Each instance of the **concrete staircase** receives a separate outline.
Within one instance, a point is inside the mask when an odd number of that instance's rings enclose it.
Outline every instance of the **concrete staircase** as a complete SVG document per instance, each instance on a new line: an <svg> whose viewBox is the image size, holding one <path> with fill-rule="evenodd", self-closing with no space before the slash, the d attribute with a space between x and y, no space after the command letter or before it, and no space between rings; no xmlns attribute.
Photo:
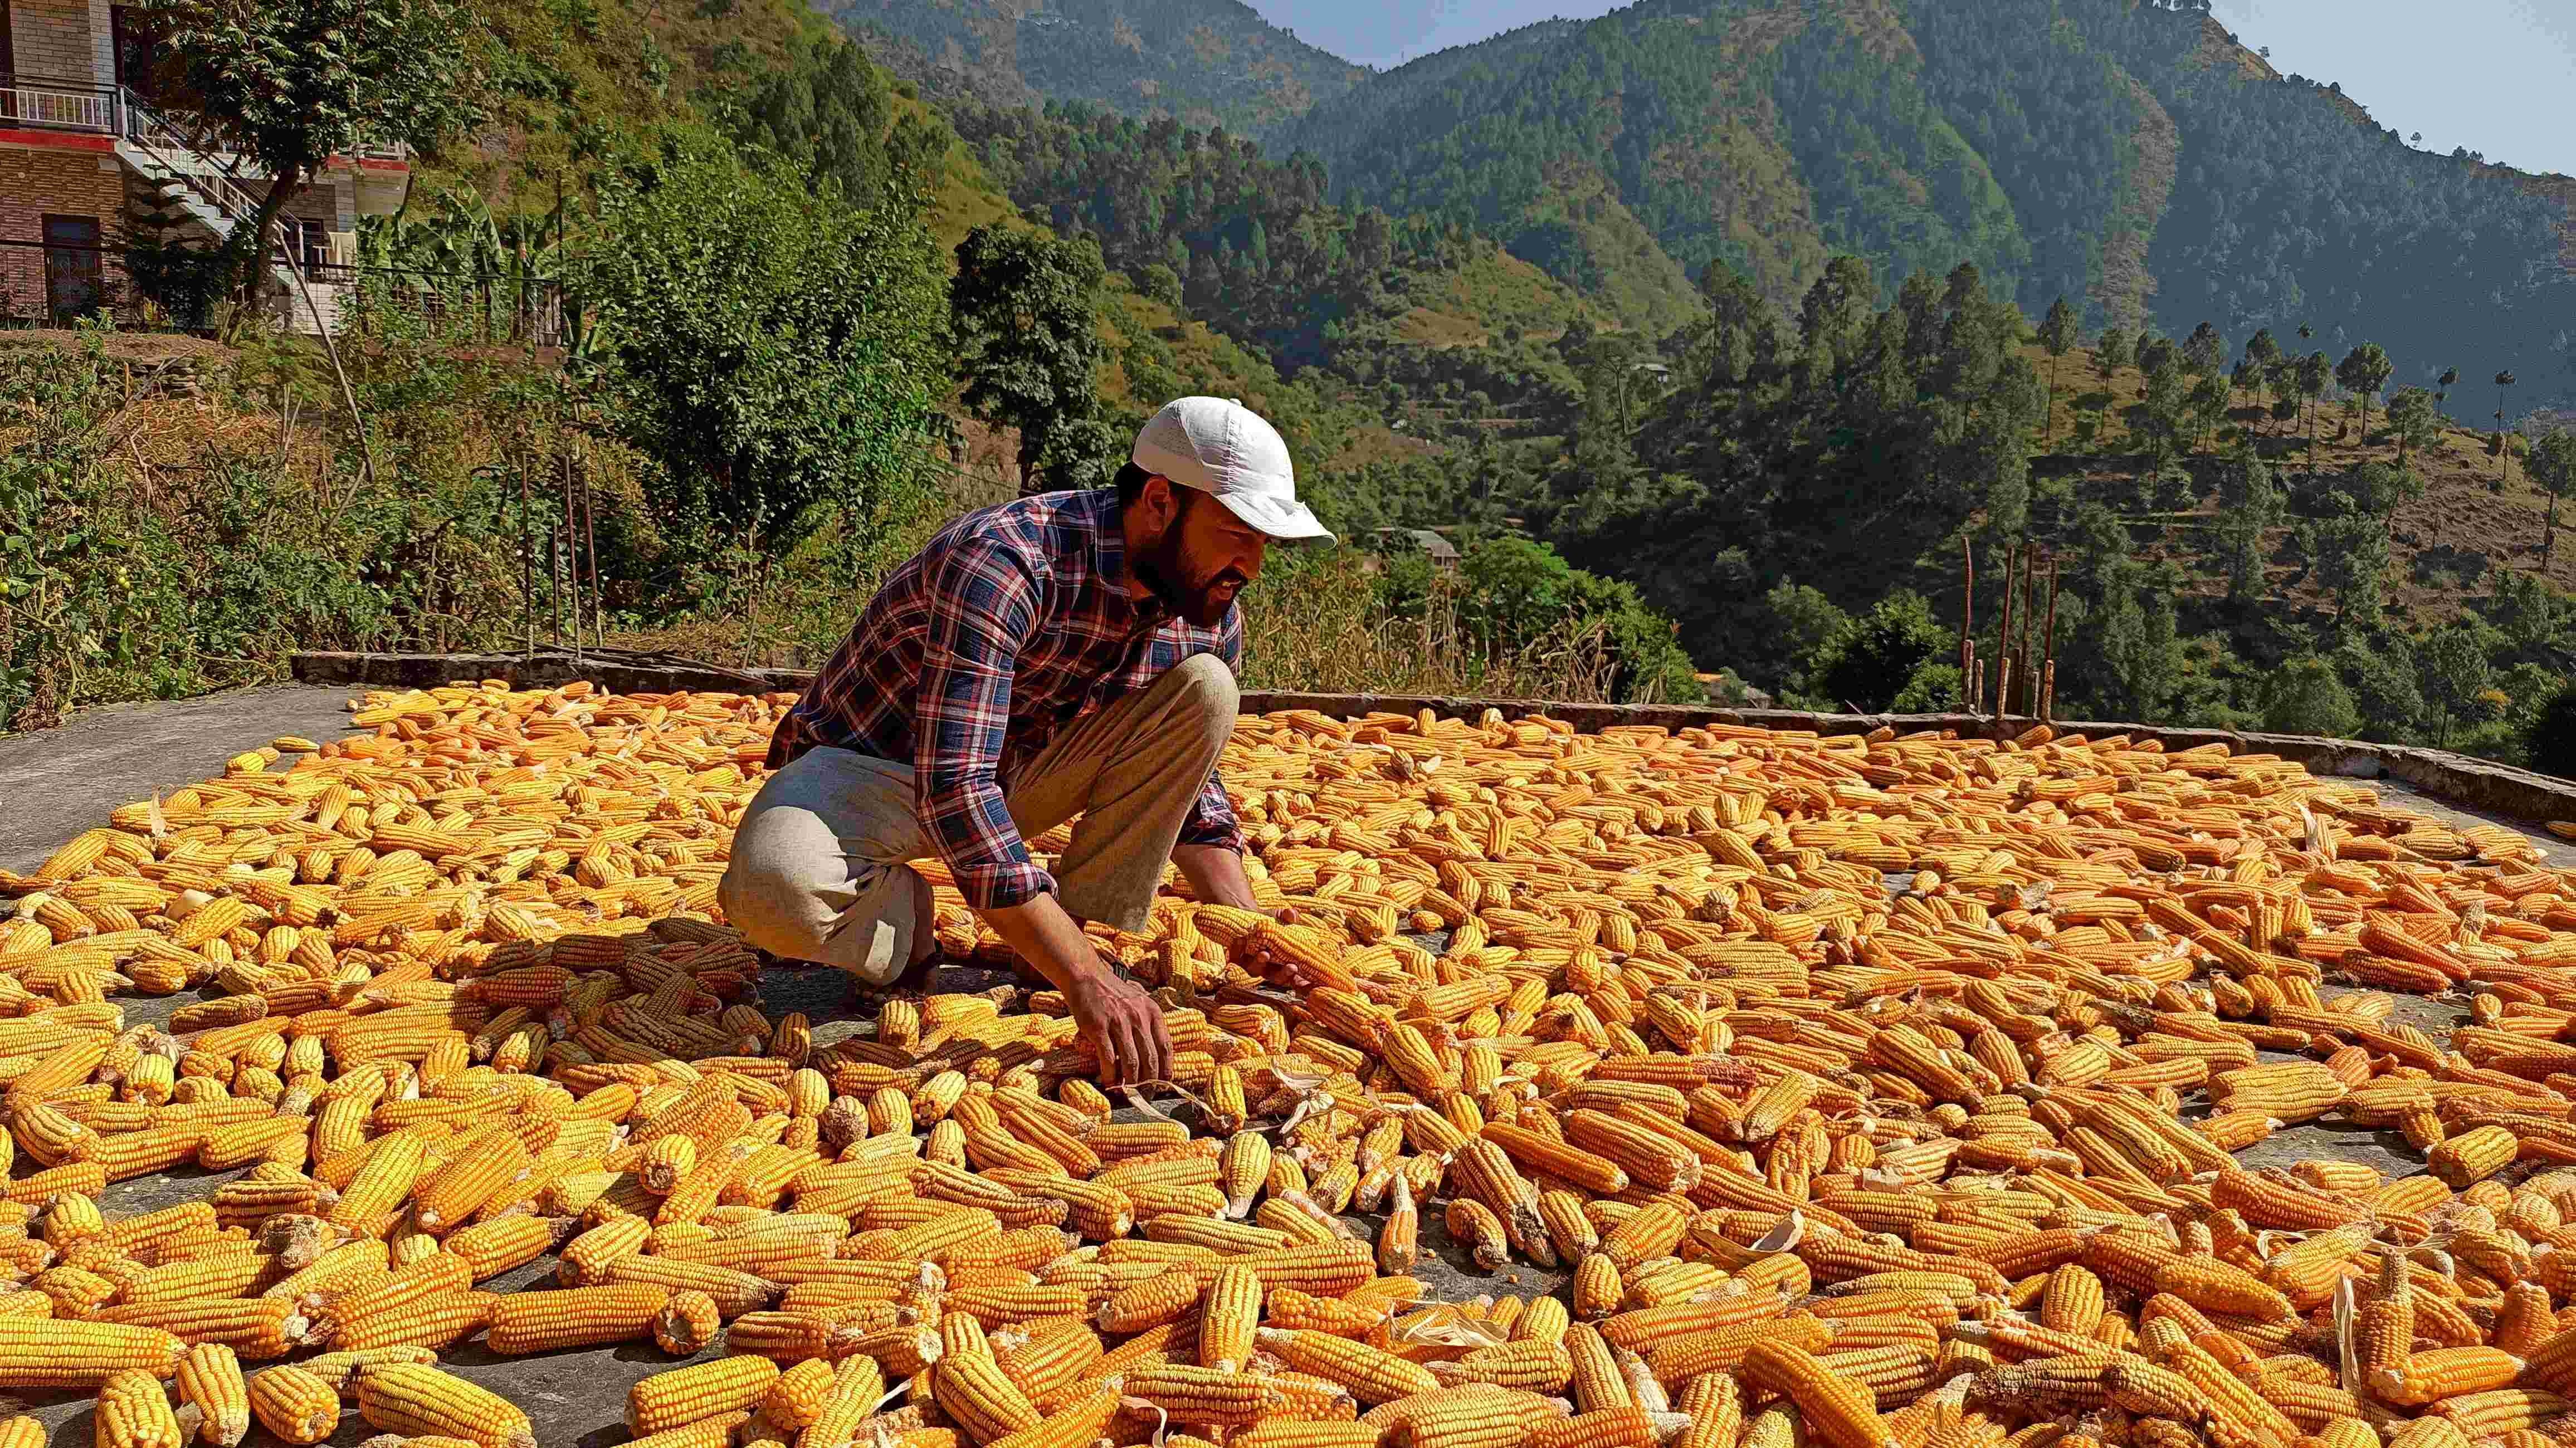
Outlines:
<svg viewBox="0 0 2576 1448"><path fill-rule="evenodd" d="M128 90L121 98L127 121L115 147L126 173L129 218L137 224L161 227L177 242L221 247L256 214L260 198L235 178L227 164L208 153ZM300 305L291 246L272 255L262 289L290 323L311 324ZM332 322L335 306L326 308L325 324Z"/></svg>

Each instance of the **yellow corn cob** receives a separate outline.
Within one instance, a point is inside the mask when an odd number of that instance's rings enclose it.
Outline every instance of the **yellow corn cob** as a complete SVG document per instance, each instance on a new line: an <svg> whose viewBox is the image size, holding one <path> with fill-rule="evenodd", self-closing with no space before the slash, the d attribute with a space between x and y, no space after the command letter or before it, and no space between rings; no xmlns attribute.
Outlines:
<svg viewBox="0 0 2576 1448"><path fill-rule="evenodd" d="M1220 1371L1238 1370L1250 1359L1263 1313L1265 1290L1258 1272L1239 1263L1218 1268L1204 1293L1205 1311L1200 1331L1199 1357L1202 1365Z"/></svg>
<svg viewBox="0 0 2576 1448"><path fill-rule="evenodd" d="M534 1438L527 1415L499 1395L432 1367L391 1363L369 1366L359 1373L356 1397L361 1416L372 1426L406 1434L434 1434L462 1439L485 1448L533 1448Z"/></svg>
<svg viewBox="0 0 2576 1448"><path fill-rule="evenodd" d="M176 1387L183 1402L194 1407L199 1415L199 1436L219 1448L232 1448L249 1432L250 1404L237 1356L230 1347L215 1343L205 1343L192 1347L181 1359L176 1375Z"/></svg>
<svg viewBox="0 0 2576 1448"><path fill-rule="evenodd" d="M780 1375L778 1364L758 1355L740 1355L667 1371L638 1381L629 1391L625 1421L629 1432L640 1437L741 1410L759 1401Z"/></svg>
<svg viewBox="0 0 2576 1448"><path fill-rule="evenodd" d="M2417 1406L2456 1396L2513 1386L2523 1370L2522 1361L2500 1350L2482 1346L2466 1346L2411 1353L2393 1367L2380 1370L2370 1381L2371 1391L2382 1400L2402 1406Z"/></svg>
<svg viewBox="0 0 2576 1448"><path fill-rule="evenodd" d="M248 1404L262 1426L286 1443L301 1445L321 1443L336 1430L340 1417L340 1395L330 1383L301 1367L282 1365L266 1369L248 1383Z"/></svg>
<svg viewBox="0 0 2576 1448"><path fill-rule="evenodd" d="M503 1295L496 1307L485 1341L492 1352L508 1355L550 1351L576 1346L637 1340L650 1336L671 1295L666 1288L647 1284L628 1284L546 1291L527 1291Z"/></svg>
<svg viewBox="0 0 2576 1448"><path fill-rule="evenodd" d="M1747 1353L1743 1370L1748 1382L1779 1395L1795 1405L1808 1430L1830 1448L1886 1448L1895 1441L1876 1408L1872 1392L1830 1370L1804 1349L1779 1341L1757 1342Z"/></svg>
<svg viewBox="0 0 2576 1448"><path fill-rule="evenodd" d="M112 1371L99 1386L94 1410L96 1442L103 1448L180 1448L184 1437L161 1381L151 1373L129 1368Z"/></svg>
<svg viewBox="0 0 2576 1448"><path fill-rule="evenodd" d="M1346 1388L1360 1402L1374 1404L1437 1388L1439 1382L1427 1369L1384 1349L1322 1332L1262 1328L1256 1335L1257 1346L1299 1371L1323 1377Z"/></svg>

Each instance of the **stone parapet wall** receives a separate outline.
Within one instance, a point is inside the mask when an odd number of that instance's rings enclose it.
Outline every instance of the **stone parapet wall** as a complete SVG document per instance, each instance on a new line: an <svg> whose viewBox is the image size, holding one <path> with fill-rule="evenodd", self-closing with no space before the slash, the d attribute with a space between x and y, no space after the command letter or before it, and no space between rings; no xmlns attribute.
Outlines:
<svg viewBox="0 0 2576 1448"><path fill-rule="evenodd" d="M2219 743L2235 754L2258 753L2293 760L2319 775L2359 778L2394 777L2460 807L2532 821L2576 820L2576 783L2441 750L2318 737L2058 719L2051 725L2058 733L2154 739L2172 751ZM493 678L521 687L553 685L584 679L616 692L801 690L811 671L778 669L734 671L655 656L543 652L526 659L508 654L425 655L332 653L298 654L292 663L297 678L305 683L373 687L423 687ZM1253 713L1305 708L1342 718L1383 711L1474 718L1490 707L1511 714L1543 712L1585 730L1642 725L1676 729L1715 724L1842 735L1888 727L1898 732L1949 731L1964 737L2013 738L2038 721L1962 714L1871 715L1721 708L1695 705L1621 705L1400 695L1356 695L1245 691L1242 707Z"/></svg>

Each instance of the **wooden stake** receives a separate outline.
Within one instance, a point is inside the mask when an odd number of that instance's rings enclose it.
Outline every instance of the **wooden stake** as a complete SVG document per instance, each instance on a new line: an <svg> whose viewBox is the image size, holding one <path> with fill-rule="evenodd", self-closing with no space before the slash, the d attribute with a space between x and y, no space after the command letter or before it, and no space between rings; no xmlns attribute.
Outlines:
<svg viewBox="0 0 2576 1448"><path fill-rule="evenodd" d="M2056 662L2054 656L2054 617L2059 578L2059 561L2052 555L2043 642L2044 674L2040 710L2042 722L2048 722L2053 716L2053 693Z"/></svg>
<svg viewBox="0 0 2576 1448"><path fill-rule="evenodd" d="M2013 665L2013 634L2016 570L2023 546L2017 543L2007 547L2002 610L1999 623L1998 652L1994 714L2000 717L2009 712L2009 694Z"/></svg>
<svg viewBox="0 0 2576 1448"><path fill-rule="evenodd" d="M1974 620L1975 576L1972 539L1963 533L1962 538L1965 588L1960 636L1959 662L1962 674L1962 689L1966 687L1967 677L1975 655Z"/></svg>

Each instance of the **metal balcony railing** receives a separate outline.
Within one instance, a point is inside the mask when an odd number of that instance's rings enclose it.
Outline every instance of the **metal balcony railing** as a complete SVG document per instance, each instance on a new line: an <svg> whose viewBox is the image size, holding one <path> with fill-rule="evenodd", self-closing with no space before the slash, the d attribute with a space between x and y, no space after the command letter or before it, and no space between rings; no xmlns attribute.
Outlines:
<svg viewBox="0 0 2576 1448"><path fill-rule="evenodd" d="M0 124L112 135L123 133L123 114L120 93L117 87L0 71Z"/></svg>
<svg viewBox="0 0 2576 1448"><path fill-rule="evenodd" d="M0 126L19 126L116 136L222 160L224 170L237 174L241 165L229 140L215 127L173 115L163 115L129 89L52 77L0 71ZM347 153L357 159L409 162L410 147L402 142L362 140Z"/></svg>

